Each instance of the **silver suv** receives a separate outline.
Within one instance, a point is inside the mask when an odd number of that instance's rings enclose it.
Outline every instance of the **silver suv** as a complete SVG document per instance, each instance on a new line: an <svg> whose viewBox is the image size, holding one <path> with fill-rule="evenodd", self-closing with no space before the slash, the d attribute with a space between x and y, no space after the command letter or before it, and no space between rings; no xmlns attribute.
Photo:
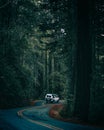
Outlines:
<svg viewBox="0 0 104 130"><path fill-rule="evenodd" d="M57 94L47 94L46 93L45 98L46 103L58 103L59 102L59 98Z"/></svg>

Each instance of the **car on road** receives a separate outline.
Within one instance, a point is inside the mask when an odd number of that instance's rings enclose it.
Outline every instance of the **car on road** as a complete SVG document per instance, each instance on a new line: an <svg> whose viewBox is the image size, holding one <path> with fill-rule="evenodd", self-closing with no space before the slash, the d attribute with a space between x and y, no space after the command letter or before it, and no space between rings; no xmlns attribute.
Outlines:
<svg viewBox="0 0 104 130"><path fill-rule="evenodd" d="M47 94L46 93L45 98L46 103L58 103L59 101L59 96L56 94Z"/></svg>

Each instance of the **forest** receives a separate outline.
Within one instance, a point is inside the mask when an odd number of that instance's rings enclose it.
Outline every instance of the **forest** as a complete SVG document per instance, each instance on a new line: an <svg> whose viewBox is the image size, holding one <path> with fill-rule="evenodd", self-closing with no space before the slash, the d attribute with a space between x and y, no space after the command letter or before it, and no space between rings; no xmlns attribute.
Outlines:
<svg viewBox="0 0 104 130"><path fill-rule="evenodd" d="M57 93L61 99L66 101L66 105L61 115L79 119L85 121L89 121L100 124L103 124L104 120L104 15L104 1L100 0L89 0L85 1L79 0L0 0L0 109L12 108L17 107L24 106L28 105L28 102L32 100L41 99L43 100L46 93Z"/></svg>

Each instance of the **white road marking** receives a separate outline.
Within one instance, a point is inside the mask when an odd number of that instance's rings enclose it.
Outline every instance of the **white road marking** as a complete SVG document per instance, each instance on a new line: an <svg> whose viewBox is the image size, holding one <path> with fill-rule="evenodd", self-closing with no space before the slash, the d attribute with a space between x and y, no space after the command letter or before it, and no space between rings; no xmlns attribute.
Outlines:
<svg viewBox="0 0 104 130"><path fill-rule="evenodd" d="M22 117L23 118L31 122L48 128L52 130L64 130L61 128L51 125L45 123L47 123L39 122L39 121L35 121L35 120L30 119L29 118L23 115L23 112L26 110L30 108L24 109L17 112L18 116ZM30 109L31 109L31 108Z"/></svg>

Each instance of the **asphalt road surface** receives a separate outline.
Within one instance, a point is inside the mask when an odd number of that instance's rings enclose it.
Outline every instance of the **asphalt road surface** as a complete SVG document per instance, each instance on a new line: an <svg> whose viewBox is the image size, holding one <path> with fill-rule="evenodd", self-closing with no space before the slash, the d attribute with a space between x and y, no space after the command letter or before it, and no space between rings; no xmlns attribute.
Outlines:
<svg viewBox="0 0 104 130"><path fill-rule="evenodd" d="M70 123L59 121L54 119L50 117L49 117L48 113L51 106L50 104L44 104L43 101L38 101L40 102L37 102L36 106L32 107L23 108L19 108L6 110L0 110L0 130L104 130L103 128L97 128L89 126L82 125Z"/></svg>

